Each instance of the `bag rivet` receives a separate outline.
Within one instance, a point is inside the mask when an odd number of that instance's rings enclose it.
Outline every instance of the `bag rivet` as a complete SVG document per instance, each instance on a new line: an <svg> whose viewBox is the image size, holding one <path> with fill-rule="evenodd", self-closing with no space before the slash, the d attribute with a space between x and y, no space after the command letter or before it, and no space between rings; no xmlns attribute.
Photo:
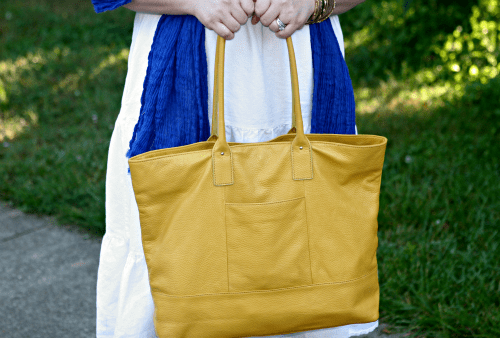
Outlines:
<svg viewBox="0 0 500 338"><path fill-rule="evenodd" d="M301 150L304 148L301 146L298 148Z"/></svg>
<svg viewBox="0 0 500 338"><path fill-rule="evenodd" d="M224 155L224 152L221 152L221 155Z"/></svg>

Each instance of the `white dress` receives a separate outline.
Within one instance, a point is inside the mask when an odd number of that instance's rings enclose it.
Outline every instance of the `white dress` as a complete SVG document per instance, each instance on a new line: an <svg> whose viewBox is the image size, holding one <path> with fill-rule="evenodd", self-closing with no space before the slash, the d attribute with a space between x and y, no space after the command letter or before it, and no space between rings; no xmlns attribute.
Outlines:
<svg viewBox="0 0 500 338"><path fill-rule="evenodd" d="M142 245L138 209L133 192L126 155L141 106L141 98L148 62L148 56L160 15L136 13L133 34L128 63L128 71L120 110L111 139L109 150L106 183L106 232L102 241L97 283L97 337L144 338L156 337L153 321L154 307L149 285L147 269ZM286 133L291 127L291 83L286 40L277 38L271 30L260 23L252 26L251 19L235 33L235 39L226 41L225 58L225 110L226 136L228 142L256 142L267 141ZM313 81L312 57L309 26L305 25L301 30L295 32L292 36L297 65L301 103L305 134L310 133ZM327 338L345 338L372 332L378 325L378 321L276 336L271 337ZM211 125L213 85L217 33L205 27L208 74L208 112ZM333 15L330 20L344 56L343 37L338 17Z"/></svg>

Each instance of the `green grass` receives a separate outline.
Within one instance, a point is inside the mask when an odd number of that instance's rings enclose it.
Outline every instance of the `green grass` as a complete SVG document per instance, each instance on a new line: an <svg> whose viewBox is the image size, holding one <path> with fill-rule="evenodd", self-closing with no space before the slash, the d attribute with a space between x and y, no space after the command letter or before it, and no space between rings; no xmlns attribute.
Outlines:
<svg viewBox="0 0 500 338"><path fill-rule="evenodd" d="M346 54L355 89L358 115L357 121L359 133L384 135L389 139L383 173L380 201L378 258L381 292L380 321L394 325L389 331L411 332L410 337L500 337L500 226L500 106L500 79L464 83L460 89L444 73L429 83L427 63L417 61L430 55L420 41L407 68L400 63L387 72L387 58L370 64L366 59L389 50L386 40L374 43L382 31L365 3L340 17L347 45ZM96 15L89 1L77 2L48 0L0 1L0 198L27 212L55 215L61 223L73 223L101 236L104 232L104 188L107 153L112 130L120 108L133 22L133 12L123 9ZM420 26L407 32L387 33L396 39L412 41L426 27ZM451 29L427 38L432 43L444 42ZM376 33L369 38L361 28L365 18ZM462 13L450 16L446 26L452 27L463 17ZM397 10L398 1L384 1L392 16ZM409 53L398 43L392 52L400 57ZM432 0L424 14L434 7L436 1ZM368 65L373 65L373 70L362 71ZM415 14L406 14L416 22ZM394 30L405 26L398 23Z"/></svg>
<svg viewBox="0 0 500 338"><path fill-rule="evenodd" d="M13 201L17 206L27 212L33 212L57 216L60 222L80 225L99 235L103 235L105 217L104 202L106 161L110 138L119 111L126 72L128 53L132 32L133 12L123 9L103 15L96 15L89 2L33 1L26 6L26 2L2 1L0 5L0 91L6 94L0 97L0 177L0 199ZM12 140L7 136L15 136Z"/></svg>
<svg viewBox="0 0 500 338"><path fill-rule="evenodd" d="M389 139L383 173L380 202L378 259L380 272L382 321L413 329L425 337L500 337L500 268L498 262L500 255L500 230L499 226L500 200L500 165L498 159L500 152L499 131L500 109L493 104L500 94L500 81L496 80L487 88L480 85L478 95L482 99L464 98L427 113L376 113L358 117L358 127L362 132L385 135Z"/></svg>

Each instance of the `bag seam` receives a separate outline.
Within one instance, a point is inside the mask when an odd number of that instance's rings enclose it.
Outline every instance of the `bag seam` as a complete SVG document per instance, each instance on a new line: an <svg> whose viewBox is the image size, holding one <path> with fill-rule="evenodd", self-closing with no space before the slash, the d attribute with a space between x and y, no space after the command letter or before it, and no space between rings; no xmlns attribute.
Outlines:
<svg viewBox="0 0 500 338"><path fill-rule="evenodd" d="M359 148L361 149L381 147L387 144L385 143L374 145L348 145L337 143L317 141L311 141L312 143L317 144L323 144L340 147ZM206 151L211 149L202 149L204 150L190 151L181 153L166 155L162 155L158 157L134 160L130 159L129 162L136 163L143 162L171 157L197 153ZM288 143L291 141L285 141L281 142L280 141L276 142L267 142L266 146L274 146L281 145L284 143ZM233 145L232 147L236 147L261 146L261 144L244 143L246 144ZM260 143L265 143L263 142L257 142ZM164 148L167 149L172 149L170 148ZM152 151L157 151L156 149Z"/></svg>
<svg viewBox="0 0 500 338"><path fill-rule="evenodd" d="M278 291L306 288L314 287L319 286L332 285L347 284L367 277L375 272L378 268L378 263L371 271L364 275L350 280L337 282L332 282L315 284L300 286L273 289L269 290L246 291L234 292L228 292L214 293L191 295L170 295L163 292L155 288L151 288L152 292L162 293L161 294L167 297L174 298L188 298L204 296L230 295L245 294L262 293L266 293Z"/></svg>

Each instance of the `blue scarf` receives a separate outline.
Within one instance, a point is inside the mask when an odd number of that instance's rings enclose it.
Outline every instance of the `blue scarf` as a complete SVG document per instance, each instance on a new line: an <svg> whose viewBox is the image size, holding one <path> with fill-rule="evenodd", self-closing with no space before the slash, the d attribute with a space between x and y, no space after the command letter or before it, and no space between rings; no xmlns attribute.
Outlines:
<svg viewBox="0 0 500 338"><path fill-rule="evenodd" d="M207 67L205 45L205 26L193 15L162 15L158 23L148 60L148 66L142 93L140 116L133 133L127 157L132 157L151 150L174 147L205 141L210 137L208 105ZM351 78L329 19L320 23L309 25L314 77L313 102L311 116L311 133L342 134L355 134L355 104ZM111 10L130 2L132 0L92 0L96 12Z"/></svg>

